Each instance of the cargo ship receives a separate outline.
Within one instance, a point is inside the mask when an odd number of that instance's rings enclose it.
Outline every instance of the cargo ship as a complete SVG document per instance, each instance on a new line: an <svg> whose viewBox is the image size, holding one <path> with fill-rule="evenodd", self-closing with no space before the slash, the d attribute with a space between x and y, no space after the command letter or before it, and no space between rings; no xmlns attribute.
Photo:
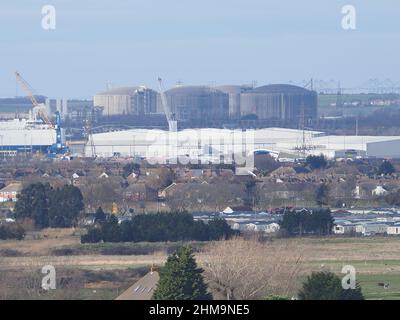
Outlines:
<svg viewBox="0 0 400 320"><path fill-rule="evenodd" d="M31 86L23 78L19 72L15 72L17 82L21 85L31 101L33 108L29 110L29 114L27 118L17 118L10 120L0 121L0 153L3 157L8 156L14 156L20 153L31 154L38 153L47 154L52 158L58 158L65 155L69 152L69 148L63 143L63 132L61 128L61 117L58 111L55 114L55 125L50 121L48 111L45 104L39 103L34 94Z"/></svg>
<svg viewBox="0 0 400 320"><path fill-rule="evenodd" d="M57 139L57 130L52 126L44 122L31 112L30 111L28 119L21 118L0 121L0 153L4 156L14 156L20 153L48 153L52 145L54 145Z"/></svg>

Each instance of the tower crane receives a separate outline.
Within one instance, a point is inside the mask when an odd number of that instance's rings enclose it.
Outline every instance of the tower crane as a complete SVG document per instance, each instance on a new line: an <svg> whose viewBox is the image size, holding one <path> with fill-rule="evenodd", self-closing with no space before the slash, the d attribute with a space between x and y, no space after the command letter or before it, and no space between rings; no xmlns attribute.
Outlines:
<svg viewBox="0 0 400 320"><path fill-rule="evenodd" d="M22 76L17 70L15 74L17 82L18 82L29 98L33 106L34 110L40 117L43 121L46 124L53 128L54 128L54 126L50 120L45 109L45 105L38 102L36 98L33 93L33 89L29 84Z"/></svg>
<svg viewBox="0 0 400 320"><path fill-rule="evenodd" d="M161 101L168 124L170 133L171 132L177 132L177 127L178 125L174 115L171 111L168 105L167 99L165 93L165 91L163 87L163 83L161 78L159 76L158 80L160 93L161 97Z"/></svg>

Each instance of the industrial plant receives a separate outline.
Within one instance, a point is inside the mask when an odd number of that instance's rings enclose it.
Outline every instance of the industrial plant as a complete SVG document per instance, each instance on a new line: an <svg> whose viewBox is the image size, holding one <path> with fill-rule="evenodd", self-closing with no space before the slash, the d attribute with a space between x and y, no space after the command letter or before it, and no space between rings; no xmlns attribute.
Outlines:
<svg viewBox="0 0 400 320"><path fill-rule="evenodd" d="M247 85L227 85L223 86L218 86L215 88L223 92L229 96L229 118L232 119L239 119L241 115L241 95L245 92L249 91L253 89L253 86Z"/></svg>
<svg viewBox="0 0 400 320"><path fill-rule="evenodd" d="M85 100L53 99L35 95L32 88L17 72L16 79L27 95L30 107L25 100L25 114L19 113L0 122L0 134L1 150L4 156L14 156L20 153L37 153L62 156L71 155L79 157L140 157L165 162L177 157L192 158L207 162L215 162L240 149L241 153L262 152L290 161L312 155L323 155L328 158L352 157L399 158L400 135L379 136L354 134L346 135L336 135L313 127L318 120L318 93L311 87L303 87L290 84L273 84L261 86L250 85L190 86L181 84L165 91L161 77L157 91L142 85L109 88L94 95L93 101ZM61 129L61 120L64 125Z"/></svg>
<svg viewBox="0 0 400 320"><path fill-rule="evenodd" d="M165 92L167 98L167 102L170 108L172 113L177 121L188 122L194 125L202 124L206 125L211 122L216 121L226 121L229 117L229 96L221 91L205 86L179 86Z"/></svg>
<svg viewBox="0 0 400 320"><path fill-rule="evenodd" d="M240 103L240 116L247 116L254 115L256 119L264 120L269 119L282 121L284 123L299 123L299 119L303 116L308 123L316 119L317 113L317 93L303 88L291 85L266 85L241 94Z"/></svg>
<svg viewBox="0 0 400 320"><path fill-rule="evenodd" d="M94 105L103 109L103 116L126 115L143 116L157 113L157 103L158 93L155 91L144 86L138 86L134 87L124 87L111 89L97 94L94 97Z"/></svg>
<svg viewBox="0 0 400 320"><path fill-rule="evenodd" d="M317 93L304 88L291 85L268 85L255 88L248 85L229 85L213 87L207 86L185 86L180 85L164 92L173 117L185 127L217 127L232 120L251 119L257 126L257 119L263 123L268 120L283 124L298 124L302 116L306 122L311 122L317 118ZM103 116L128 115L139 116L163 113L162 100L157 92L142 86L137 87L124 87L111 89L94 95L94 105L103 109Z"/></svg>

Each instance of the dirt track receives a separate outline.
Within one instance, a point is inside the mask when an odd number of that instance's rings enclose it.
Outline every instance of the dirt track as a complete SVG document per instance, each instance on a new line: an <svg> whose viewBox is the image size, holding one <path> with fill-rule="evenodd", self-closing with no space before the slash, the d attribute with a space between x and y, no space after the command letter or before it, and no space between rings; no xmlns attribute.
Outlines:
<svg viewBox="0 0 400 320"><path fill-rule="evenodd" d="M6 257L0 258L0 269L35 268L40 268L45 265L61 266L66 267L74 267L92 269L115 269L149 265L156 264L164 264L167 255L148 255L122 256L114 255L110 256L98 255L81 255L79 256L48 256L26 257Z"/></svg>

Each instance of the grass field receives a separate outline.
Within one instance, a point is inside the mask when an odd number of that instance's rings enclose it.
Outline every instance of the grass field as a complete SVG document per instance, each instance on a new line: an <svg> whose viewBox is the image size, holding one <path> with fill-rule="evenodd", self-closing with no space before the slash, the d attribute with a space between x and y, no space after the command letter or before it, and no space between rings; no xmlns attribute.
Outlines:
<svg viewBox="0 0 400 320"><path fill-rule="evenodd" d="M331 104L335 104L337 100L337 94L326 94L324 95L318 95L318 114L321 116L336 116L341 115L349 117L350 116L355 116L361 114L364 116L371 114L375 111L390 108L398 108L398 106L384 106L386 107L378 106L373 106L367 104L372 99L384 99L390 97L390 95L368 94L342 94L341 98L342 102L349 102L360 101L365 105L359 106L346 106L336 107Z"/></svg>
<svg viewBox="0 0 400 320"><path fill-rule="evenodd" d="M362 288L364 294L367 299L388 300L400 300L400 274L371 275L366 275L362 274L357 277ZM390 284L388 289L385 289L377 284L381 282Z"/></svg>
<svg viewBox="0 0 400 320"><path fill-rule="evenodd" d="M40 268L46 264L53 264L57 269L74 271L79 275L80 283L72 293L76 299L113 299L133 282L139 275L131 270L141 270L143 274L152 264L161 265L165 262L167 255L183 243L128 243L80 244L78 230L62 230L56 232L47 230L40 233L32 234L24 241L0 241L0 272L11 272L18 273L31 272L40 277ZM273 239L267 240L267 244L271 246L285 244L289 246L301 246L307 254L303 257L305 264L304 272L302 278L314 271L326 270L340 274L342 267L346 265L351 265L355 267L357 272L357 278L367 299L400 299L400 238L379 237L369 238L347 238L330 237L326 238L307 238ZM206 244L194 242L193 246L196 250L196 258L201 266L203 260L201 248ZM389 288L385 289L378 283L389 283ZM5 277L2 281L9 281Z"/></svg>

